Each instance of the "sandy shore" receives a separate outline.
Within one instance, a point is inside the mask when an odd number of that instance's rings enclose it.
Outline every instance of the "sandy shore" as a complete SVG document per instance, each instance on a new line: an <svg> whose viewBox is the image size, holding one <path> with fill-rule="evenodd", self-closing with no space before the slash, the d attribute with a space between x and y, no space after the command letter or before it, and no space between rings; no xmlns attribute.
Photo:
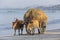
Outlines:
<svg viewBox="0 0 60 40"><path fill-rule="evenodd" d="M19 35L16 36L12 36L14 35L10 36L6 35L8 36L0 36L0 40L60 40L60 31L59 33L60 29L56 29L58 30L51 30L47 31L45 34L41 34L29 35L25 34L18 36Z"/></svg>

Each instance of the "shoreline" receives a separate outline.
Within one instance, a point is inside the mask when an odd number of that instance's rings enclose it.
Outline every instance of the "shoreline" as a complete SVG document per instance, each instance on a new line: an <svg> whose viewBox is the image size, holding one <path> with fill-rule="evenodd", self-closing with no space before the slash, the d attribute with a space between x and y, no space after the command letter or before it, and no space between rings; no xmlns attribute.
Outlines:
<svg viewBox="0 0 60 40"><path fill-rule="evenodd" d="M44 33L46 34L38 34L32 35L24 34L19 36L17 35L15 36L11 35L7 36L9 35L4 36L0 36L0 40L49 40L47 39L52 40L60 40L60 32L59 31L60 29L55 29L57 30L49 30L46 32Z"/></svg>

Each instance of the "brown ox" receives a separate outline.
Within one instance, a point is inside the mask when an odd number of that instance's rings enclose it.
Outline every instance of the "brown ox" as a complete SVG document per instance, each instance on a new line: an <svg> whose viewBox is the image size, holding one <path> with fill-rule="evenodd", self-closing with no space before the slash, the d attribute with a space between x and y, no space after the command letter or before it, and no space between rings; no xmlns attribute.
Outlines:
<svg viewBox="0 0 60 40"><path fill-rule="evenodd" d="M23 20L19 20L17 18L15 22L12 22L12 26L14 27L12 27L14 30L14 35L16 35L16 30L18 30L18 34L20 35L20 31L21 29L21 33L22 35L24 25Z"/></svg>
<svg viewBox="0 0 60 40"><path fill-rule="evenodd" d="M29 31L26 31L30 34L34 34L36 27L39 31L40 29L39 30L40 26L39 28L39 22L36 20L30 20L32 21L28 22L27 26L27 30Z"/></svg>

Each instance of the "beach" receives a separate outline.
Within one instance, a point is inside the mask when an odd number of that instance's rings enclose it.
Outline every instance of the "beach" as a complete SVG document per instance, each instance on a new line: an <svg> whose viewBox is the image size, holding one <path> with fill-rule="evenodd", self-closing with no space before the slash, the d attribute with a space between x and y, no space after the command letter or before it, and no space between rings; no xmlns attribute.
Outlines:
<svg viewBox="0 0 60 40"><path fill-rule="evenodd" d="M23 19L24 13L25 15L26 10L13 10L13 12L9 12L9 10L4 10L0 11L0 40L60 40L60 11L56 11L53 13L54 12L45 11L47 16L48 16L48 20L46 30L47 30L45 34L41 34L29 35L26 34L26 30L24 28L23 33L25 34L18 36L19 35L13 36L14 29L13 31L12 26L12 22L16 20L16 18L21 19ZM37 31L36 30L36 32L37 32ZM18 32L17 31L17 33L18 33Z"/></svg>
<svg viewBox="0 0 60 40"><path fill-rule="evenodd" d="M0 0L0 40L60 40L60 0L53 0L51 1L51 0L45 0L43 1L43 0ZM25 13L28 13L28 11L32 14L33 13L34 14L34 13L38 13L38 15L41 15L39 14L40 12L39 11L35 12L30 10L30 11L28 9L30 9L30 8L37 8L39 10L39 9L45 12L44 12L41 13L46 13L47 16L48 17L48 20L47 19L46 32L44 34L38 34L38 30L35 30L35 34L34 35L28 35L25 28L27 27L24 25L24 28L23 28L23 34L19 36L18 34L18 30L16 30L16 35L14 36L14 29L12 27L13 27L13 23L16 19L19 19L19 20L24 20L25 17L24 17ZM43 21L41 21L42 22L44 23L45 21L44 20L45 20L45 17L41 18L41 19L43 19ZM40 17L37 16L37 15L34 16L38 19L38 18L40 18ZM29 22L29 17L25 19L28 19ZM26 14L30 16L29 14ZM31 18L33 18L32 16ZM29 23L26 21L27 23ZM41 16L41 17L44 15ZM33 23L33 22L30 22ZM20 33L21 33L21 30ZM37 17L39 17L37 18ZM40 22L40 20L39 21ZM28 10L28 11L27 11ZM30 11L31 11L31 12ZM27 17L27 16L26 16ZM44 22L43 22L44 21ZM15 24L16 24L16 23ZM24 23L25 24L25 23ZM45 26L45 25L44 25ZM33 28L33 27L32 28Z"/></svg>
<svg viewBox="0 0 60 40"><path fill-rule="evenodd" d="M15 35L17 36L10 35L0 36L0 40L60 40L60 30L59 32L60 29L56 29L54 30L49 30L46 32L44 33L46 34L37 34L31 35L25 34L18 36L20 35Z"/></svg>

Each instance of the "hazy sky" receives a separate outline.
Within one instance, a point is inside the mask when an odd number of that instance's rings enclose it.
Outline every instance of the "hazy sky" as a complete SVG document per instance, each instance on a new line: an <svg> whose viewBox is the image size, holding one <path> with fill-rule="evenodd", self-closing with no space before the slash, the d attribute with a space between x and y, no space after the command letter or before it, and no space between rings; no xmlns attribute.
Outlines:
<svg viewBox="0 0 60 40"><path fill-rule="evenodd" d="M40 5L44 6L47 6L60 4L60 0L0 0L0 8L23 8L29 6L42 6Z"/></svg>

